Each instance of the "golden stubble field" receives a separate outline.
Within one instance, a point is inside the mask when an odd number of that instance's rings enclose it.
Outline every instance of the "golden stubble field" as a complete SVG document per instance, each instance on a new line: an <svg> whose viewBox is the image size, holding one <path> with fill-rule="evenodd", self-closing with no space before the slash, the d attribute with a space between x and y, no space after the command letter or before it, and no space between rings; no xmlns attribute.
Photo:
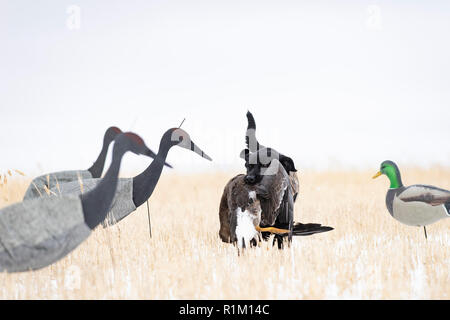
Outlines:
<svg viewBox="0 0 450 320"><path fill-rule="evenodd" d="M291 247L282 251L272 247L271 242L247 251L238 258L236 249L231 245L222 243L218 236L219 223L218 214L219 202L224 186L234 173L187 175L163 174L150 202L153 236L150 240L146 206L144 205L120 223L107 229L97 228L91 237L64 259L49 267L38 271L14 274L0 273L0 299L295 299L450 299L450 218L427 227L429 240L425 240L422 229L403 225L392 219L385 208L385 194L389 185L386 177L371 180L376 168L372 171L300 172L301 190L296 204L295 221L316 222L335 227L333 231L306 237L295 237ZM435 167L431 169L402 169L405 184L424 183L450 189L450 169ZM30 179L24 178L12 178L5 187L0 188L0 208L20 200Z"/></svg>

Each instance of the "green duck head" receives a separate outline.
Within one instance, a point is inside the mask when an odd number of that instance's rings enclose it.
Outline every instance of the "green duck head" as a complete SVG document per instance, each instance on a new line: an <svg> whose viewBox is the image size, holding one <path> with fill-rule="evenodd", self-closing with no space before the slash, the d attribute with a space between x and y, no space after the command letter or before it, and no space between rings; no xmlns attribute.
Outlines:
<svg viewBox="0 0 450 320"><path fill-rule="evenodd" d="M403 186L401 178L400 172L397 165L392 161L388 160L382 162L380 167L380 171L376 173L373 177L373 179L374 179L384 174L385 175L389 178L391 185L390 183L390 188L394 189L399 188Z"/></svg>

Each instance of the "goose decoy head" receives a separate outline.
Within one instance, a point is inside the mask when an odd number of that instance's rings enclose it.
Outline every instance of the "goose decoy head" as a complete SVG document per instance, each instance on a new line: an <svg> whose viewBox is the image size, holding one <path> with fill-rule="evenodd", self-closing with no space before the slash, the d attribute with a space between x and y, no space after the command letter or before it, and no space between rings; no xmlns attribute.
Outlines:
<svg viewBox="0 0 450 320"><path fill-rule="evenodd" d="M156 155L153 151L148 148L142 138L136 134L135 134L131 132L127 132L125 133L119 134L114 141L122 143L127 146L128 151L130 151L138 155L145 155L155 159Z"/></svg>
<svg viewBox="0 0 450 320"><path fill-rule="evenodd" d="M188 149L196 153L202 157L210 161L212 161L212 159L197 146L191 139L188 133L185 131L179 128L171 128L173 129L169 129L166 133L170 136L170 140L171 146L178 146L183 148Z"/></svg>

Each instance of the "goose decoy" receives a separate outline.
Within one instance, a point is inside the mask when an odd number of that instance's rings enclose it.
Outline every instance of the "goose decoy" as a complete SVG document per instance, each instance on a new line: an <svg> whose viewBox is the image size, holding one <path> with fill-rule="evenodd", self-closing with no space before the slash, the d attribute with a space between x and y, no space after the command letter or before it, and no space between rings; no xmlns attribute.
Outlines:
<svg viewBox="0 0 450 320"><path fill-rule="evenodd" d="M145 144L140 137L132 133L122 133L116 137L111 164L107 172L94 189L81 195L67 195L60 197L45 197L33 199L12 205L0 210L0 271L17 272L40 269L54 263L68 254L87 238L99 223L104 220L110 208L117 187L119 171L123 155L128 151L149 156L154 154Z"/></svg>
<svg viewBox="0 0 450 320"><path fill-rule="evenodd" d="M322 226L318 224L309 224L293 223L293 199L289 176L276 157L262 171L257 184L247 184L244 174L237 175L229 181L225 187L221 200L219 210L220 227L219 234L222 241L228 243L237 243L238 248L245 248L248 244L256 246L260 233L263 237L271 233L275 234L275 238L278 242L278 247L282 248L284 236L300 236L333 230L333 228ZM264 148L259 152L265 152Z"/></svg>
<svg viewBox="0 0 450 320"><path fill-rule="evenodd" d="M390 187L386 196L386 205L389 212L393 218L402 223L411 226L423 226L424 230L425 238L427 238L426 226L442 219L450 217L450 191L432 186L418 184L404 187L398 167L393 161L387 160L382 162L379 172L374 175L373 180L381 175L386 175L390 181Z"/></svg>
<svg viewBox="0 0 450 320"><path fill-rule="evenodd" d="M295 165L293 159L278 152L279 160L289 175L290 181L291 186L293 191L293 197L295 203L299 192L299 182ZM246 115L248 123L247 127L246 136L246 141L247 149L252 153L256 152L261 149L267 148L263 145L259 143L256 137L256 123L252 114L249 110Z"/></svg>
<svg viewBox="0 0 450 320"><path fill-rule="evenodd" d="M83 170L75 170L55 172L39 176L32 180L25 193L23 200L33 199L39 197L58 185L59 184L67 183L81 179L100 178L104 167L105 161L107 155L108 147L118 134L123 133L118 127L109 127L104 134L103 145L101 151L95 162L89 169Z"/></svg>
<svg viewBox="0 0 450 320"><path fill-rule="evenodd" d="M188 133L182 129L176 128L171 128L165 132L161 139L158 153L155 157L154 161L140 174L132 178L120 178L118 184L117 191L112 204L111 209L106 219L102 224L105 227L115 224L127 216L134 211L147 200L149 199L153 192L161 175L164 164L169 151L173 146L177 146L188 149L211 161L212 159L192 142ZM86 190L91 190L99 183L100 179L88 179L82 181L82 184L76 181L60 185L59 189L55 188L50 190L57 194L80 194Z"/></svg>

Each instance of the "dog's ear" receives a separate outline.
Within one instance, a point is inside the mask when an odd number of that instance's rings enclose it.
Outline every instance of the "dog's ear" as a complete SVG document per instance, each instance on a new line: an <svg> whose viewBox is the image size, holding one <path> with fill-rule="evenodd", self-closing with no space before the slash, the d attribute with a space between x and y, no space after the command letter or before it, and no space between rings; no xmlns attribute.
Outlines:
<svg viewBox="0 0 450 320"><path fill-rule="evenodd" d="M249 158L249 149L246 149L242 150L240 154L240 158L244 159L247 162Z"/></svg>
<svg viewBox="0 0 450 320"><path fill-rule="evenodd" d="M297 172L297 170L295 167L293 160L289 157L285 156L281 154L280 153L279 160L280 162L288 173L291 172Z"/></svg>

